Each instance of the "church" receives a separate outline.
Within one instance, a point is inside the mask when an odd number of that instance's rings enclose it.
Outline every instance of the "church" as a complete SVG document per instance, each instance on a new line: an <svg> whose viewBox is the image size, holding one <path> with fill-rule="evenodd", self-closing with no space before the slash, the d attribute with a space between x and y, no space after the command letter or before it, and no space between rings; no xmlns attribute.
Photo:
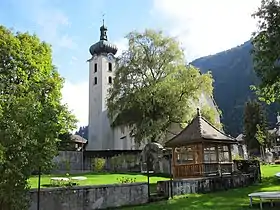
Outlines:
<svg viewBox="0 0 280 210"><path fill-rule="evenodd" d="M136 144L129 134L130 132L128 127L121 126L119 127L112 127L107 114L108 114L106 102L109 87L113 84L116 58L115 56L118 50L117 46L108 41L107 28L105 25L103 20L103 24L100 28L100 40L91 46L90 45L89 51L92 57L88 60L89 66L89 129L88 144L86 148L87 151L123 150L141 150L145 144L141 145ZM198 106L202 106L206 104L215 110L217 122L220 122L220 116L216 104L212 97L202 94ZM166 138L167 140L171 138L182 130L181 126L179 124L175 124L170 127L170 132L168 132Z"/></svg>

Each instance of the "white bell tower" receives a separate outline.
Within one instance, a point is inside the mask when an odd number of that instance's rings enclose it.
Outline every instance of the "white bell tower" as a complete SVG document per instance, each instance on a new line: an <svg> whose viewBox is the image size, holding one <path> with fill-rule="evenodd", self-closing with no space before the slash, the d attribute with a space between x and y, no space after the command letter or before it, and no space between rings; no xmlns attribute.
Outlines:
<svg viewBox="0 0 280 210"><path fill-rule="evenodd" d="M112 85L113 79L113 74L115 67L115 58L114 56L117 52L117 47L113 44L109 43L107 39L107 29L104 25L104 20L103 24L100 28L100 41L92 45L89 50L92 56L92 58L88 60L89 64L89 129L88 144L86 150L92 150L97 151L104 150L113 149L114 145L114 140L113 131L110 125L110 122L108 118L107 111L106 101L108 94L108 88Z"/></svg>

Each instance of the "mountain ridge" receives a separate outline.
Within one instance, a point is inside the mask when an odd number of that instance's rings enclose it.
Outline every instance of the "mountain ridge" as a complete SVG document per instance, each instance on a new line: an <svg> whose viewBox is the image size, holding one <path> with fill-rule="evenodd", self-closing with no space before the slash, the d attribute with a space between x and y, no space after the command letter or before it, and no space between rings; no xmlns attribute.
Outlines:
<svg viewBox="0 0 280 210"><path fill-rule="evenodd" d="M214 79L214 98L219 108L222 112L222 122L226 131L235 137L243 131L243 115L245 102L249 99L253 99L256 98L255 93L250 89L250 85L256 85L258 80L258 79L253 69L253 59L251 53L253 47L250 40L248 40L242 44L227 50L219 52L215 54L202 57L194 60L190 64L200 69L201 73L206 73L207 71L211 71ZM268 117L268 123L269 127L274 127L276 120L276 112L279 107L276 103L269 106L264 104Z"/></svg>

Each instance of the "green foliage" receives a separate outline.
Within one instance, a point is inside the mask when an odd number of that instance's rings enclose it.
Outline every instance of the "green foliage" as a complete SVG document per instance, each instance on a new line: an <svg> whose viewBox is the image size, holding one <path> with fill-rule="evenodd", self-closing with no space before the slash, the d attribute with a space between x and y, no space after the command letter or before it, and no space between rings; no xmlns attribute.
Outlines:
<svg viewBox="0 0 280 210"><path fill-rule="evenodd" d="M264 132L259 124L256 125L257 130L255 136L255 137L259 144L263 146L265 142L266 134L265 136Z"/></svg>
<svg viewBox="0 0 280 210"><path fill-rule="evenodd" d="M64 166L65 164L66 172L67 170L69 174L70 173L71 167L70 160L69 159L65 159L64 161L63 159Z"/></svg>
<svg viewBox="0 0 280 210"><path fill-rule="evenodd" d="M254 92L248 87L253 84L257 84L257 80L254 70L253 72L252 56L250 53L252 46L250 40L241 45L233 48L213 55L200 58L192 62L192 64L200 69L203 73L211 70L212 74L215 79L214 86L214 98L222 112L222 119L223 128L225 131L233 136L239 135L243 130L243 115L245 102L250 98L255 97ZM271 115L270 120L275 121L275 116Z"/></svg>
<svg viewBox="0 0 280 210"><path fill-rule="evenodd" d="M75 144L71 138L72 133L67 132L67 133L60 134L58 137L59 142L58 140L57 145L59 151L72 151L76 150L75 145Z"/></svg>
<svg viewBox="0 0 280 210"><path fill-rule="evenodd" d="M104 169L106 161L104 158L96 158L92 159L92 167L95 172L100 172Z"/></svg>
<svg viewBox="0 0 280 210"><path fill-rule="evenodd" d="M113 171L119 171L124 169L129 171L136 167L138 167L140 163L139 159L137 155L120 155L122 154L114 156L109 159L111 167L112 167Z"/></svg>
<svg viewBox="0 0 280 210"><path fill-rule="evenodd" d="M73 182L73 179L72 181L70 177L69 180L65 181L67 180L61 180L63 179L59 180L51 181L52 182L48 185L45 186L52 187L71 187L76 185L79 183ZM66 174L66 177L69 177L69 174Z"/></svg>
<svg viewBox="0 0 280 210"><path fill-rule="evenodd" d="M258 19L258 28L253 37L252 43L254 48L252 52L254 57L254 69L261 82L256 89L257 94L259 95L261 100L269 104L270 103L275 101L279 101L280 85L280 64L279 66L280 50L280 5L279 1L273 0L262 0L261 5L257 11L253 15L254 18Z"/></svg>
<svg viewBox="0 0 280 210"><path fill-rule="evenodd" d="M19 210L27 209L28 204L26 193L28 189L28 185L27 181L32 171L41 167L43 171L48 169L51 165L53 157L57 154L57 138L59 134L73 129L75 120L68 110L66 106L61 104L61 90L63 86L63 80L58 73L52 63L51 49L49 45L41 41L34 35L32 36L27 33L17 33L15 34L4 27L0 25L0 133L0 195L0 208L7 210Z"/></svg>
<svg viewBox="0 0 280 210"><path fill-rule="evenodd" d="M264 139L267 133L267 128L266 117L262 106L258 101L254 100L253 101L249 101L245 104L244 117L244 138L249 150L255 149L259 150L260 146L266 144L265 139Z"/></svg>
<svg viewBox="0 0 280 210"><path fill-rule="evenodd" d="M114 156L110 158L110 163L112 164L110 164L113 168L114 171L118 171L118 169L122 167L122 165L125 160L125 156L123 155L117 155L115 156Z"/></svg>
<svg viewBox="0 0 280 210"><path fill-rule="evenodd" d="M144 33L132 32L127 35L129 43L129 48L118 59L114 82L109 91L109 97L107 101L109 116L116 126L125 124L130 126L131 130L130 134L138 143L146 139L150 141L160 141L166 132L166 130L172 122L178 123L190 121L196 108L195 103L197 103L202 92L211 95L213 90L212 83L213 81L210 73L201 75L198 69L190 65L185 66L185 61L184 54L178 43L174 38L163 36L162 32L147 30Z"/></svg>
<svg viewBox="0 0 280 210"><path fill-rule="evenodd" d="M222 128L222 124L215 119L217 119L217 115L216 110L208 105L203 105L201 110L201 114L203 118L204 118L210 123L218 129L221 130ZM181 127L184 128L189 124L194 117L196 117L197 113L198 112L193 112L189 122L181 123L180 124ZM221 114L221 113L218 109L218 113Z"/></svg>
<svg viewBox="0 0 280 210"><path fill-rule="evenodd" d="M201 115L209 122L218 129L222 129L222 124L216 120L217 116L216 111L211 107L207 105L204 105L201 110Z"/></svg>
<svg viewBox="0 0 280 210"><path fill-rule="evenodd" d="M135 183L136 182L136 178L122 177L121 178L117 178L117 180L118 182L123 184L126 183Z"/></svg>
<svg viewBox="0 0 280 210"><path fill-rule="evenodd" d="M243 160L245 159L240 156L241 155L236 154L232 156L234 157L231 159L236 160Z"/></svg>
<svg viewBox="0 0 280 210"><path fill-rule="evenodd" d="M214 98L223 113L221 119L223 124L223 128L226 132L231 134L232 136L236 136L243 132L243 116L245 104L248 98L256 98L255 92L249 87L253 85L258 85L259 80L256 75L253 69L253 55L250 53L253 48L250 40L241 45L233 48L213 55L200 58L192 62L193 65L199 68L202 72L206 72L210 69L216 81L214 84ZM275 113L279 112L280 106L276 102L271 104L263 104L263 106L267 111L267 116L270 126L274 126L276 118Z"/></svg>

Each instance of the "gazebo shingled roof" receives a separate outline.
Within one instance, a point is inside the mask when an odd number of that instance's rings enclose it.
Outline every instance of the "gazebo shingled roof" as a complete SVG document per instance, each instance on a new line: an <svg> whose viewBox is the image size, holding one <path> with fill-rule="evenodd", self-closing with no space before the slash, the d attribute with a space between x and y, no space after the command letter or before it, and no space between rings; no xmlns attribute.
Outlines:
<svg viewBox="0 0 280 210"><path fill-rule="evenodd" d="M224 133L216 128L201 116L199 108L197 110L197 115L187 127L182 130L179 134L175 136L165 143L166 148L167 147L178 147L183 146L187 144L192 143L204 141L218 142L237 143L236 139L229 136Z"/></svg>
<svg viewBox="0 0 280 210"><path fill-rule="evenodd" d="M73 142L78 143L86 144L88 141L84 138L79 135L78 135L74 134L76 135L71 135L70 137Z"/></svg>

